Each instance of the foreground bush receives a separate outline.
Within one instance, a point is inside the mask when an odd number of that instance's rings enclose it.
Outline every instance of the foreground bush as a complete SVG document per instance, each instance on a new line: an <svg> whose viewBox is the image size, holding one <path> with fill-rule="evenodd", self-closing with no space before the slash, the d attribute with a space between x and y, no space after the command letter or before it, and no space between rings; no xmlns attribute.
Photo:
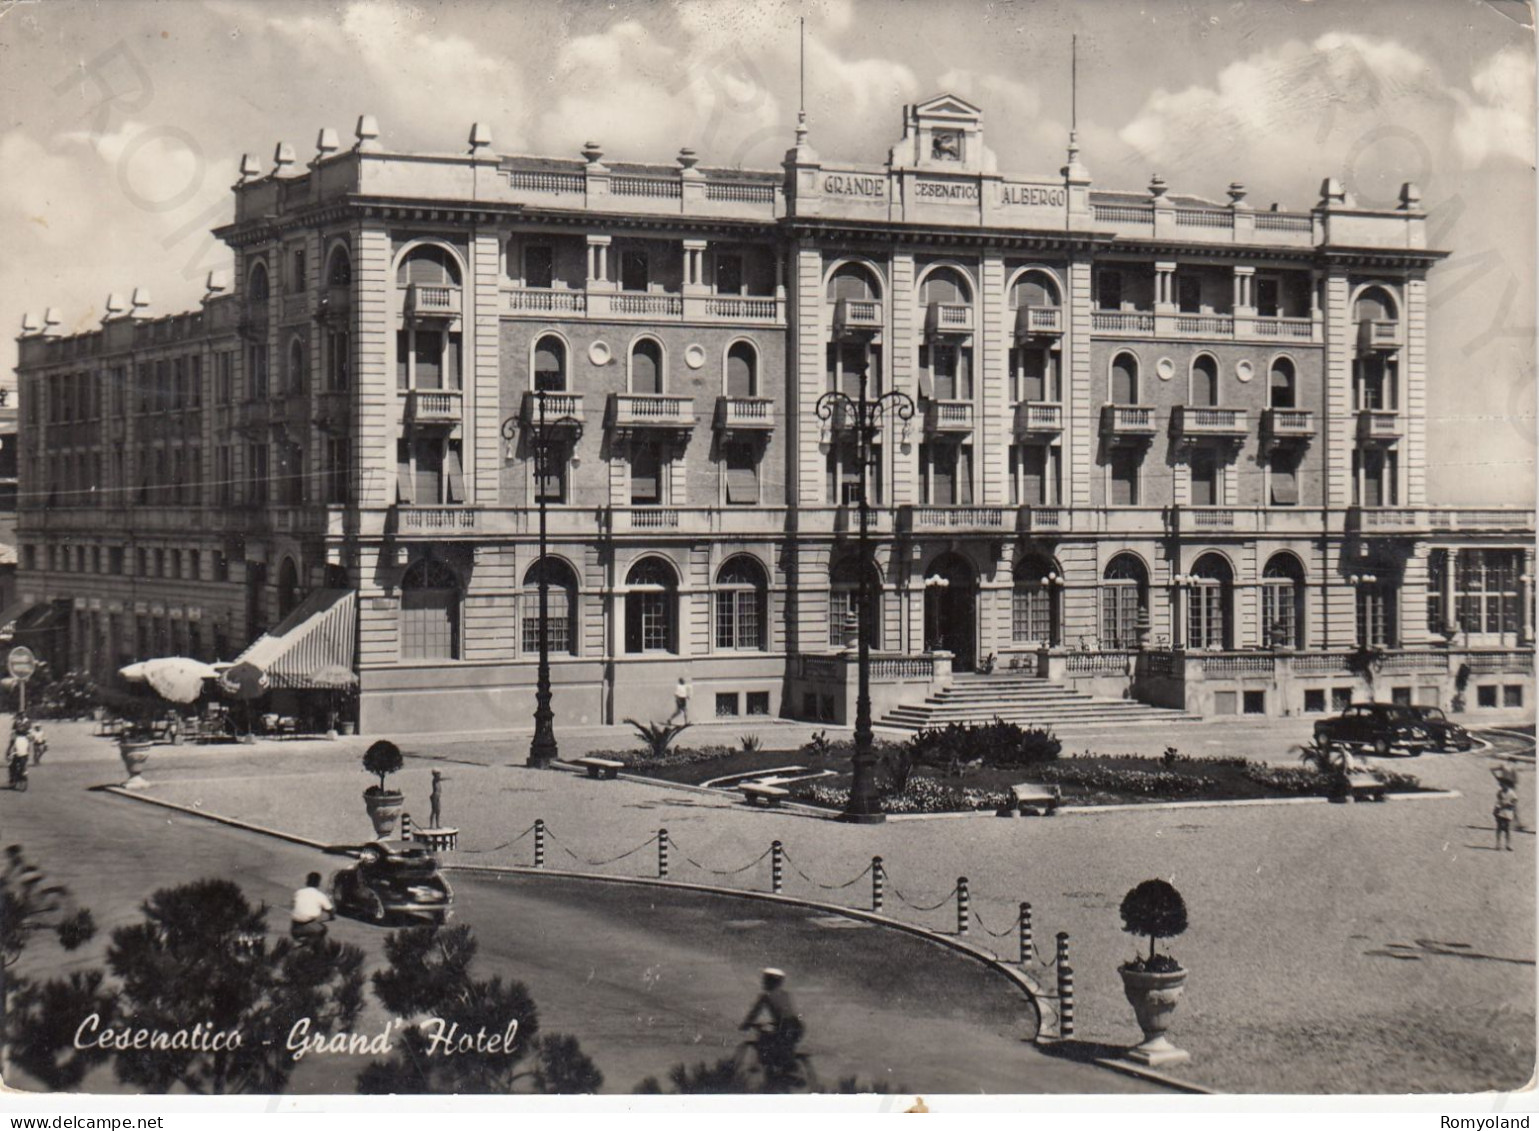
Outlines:
<svg viewBox="0 0 1539 1131"><path fill-rule="evenodd" d="M909 740L906 748L913 761L959 774L965 766L975 763L994 768L1007 768L1037 765L1057 759L1062 751L1062 743L1047 728L1028 728L996 719L988 724L967 724L953 723L944 728L921 731Z"/></svg>
<svg viewBox="0 0 1539 1131"><path fill-rule="evenodd" d="M608 750L595 752L593 756L619 761L632 768L660 768L695 764L723 759L742 752L737 748L720 745L712 745L698 748L672 747L660 755L654 755L650 749L638 750Z"/></svg>
<svg viewBox="0 0 1539 1131"><path fill-rule="evenodd" d="M1046 783L1076 786L1090 789L1143 796L1176 798L1187 797L1217 788L1220 784L1216 778L1163 770L1155 771L1116 767L1061 763L1039 768L1034 775L1035 780Z"/></svg>
<svg viewBox="0 0 1539 1131"><path fill-rule="evenodd" d="M903 789L884 793L880 801L885 813L933 813L999 809L1010 801L1009 792L955 786L925 777L912 777ZM843 809L849 800L850 789L825 785L814 782L791 787L794 797L833 808Z"/></svg>

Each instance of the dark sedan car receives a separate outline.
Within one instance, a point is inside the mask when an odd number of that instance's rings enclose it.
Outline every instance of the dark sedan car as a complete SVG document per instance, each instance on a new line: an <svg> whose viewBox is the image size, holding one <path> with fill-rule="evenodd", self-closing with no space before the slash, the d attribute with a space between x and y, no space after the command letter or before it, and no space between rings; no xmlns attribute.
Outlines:
<svg viewBox="0 0 1539 1131"><path fill-rule="evenodd" d="M1429 731L1412 707L1378 703L1364 703L1350 705L1339 716L1315 722L1314 735L1317 742L1386 756L1396 750L1412 754L1431 748L1434 744Z"/></svg>
<svg viewBox="0 0 1539 1131"><path fill-rule="evenodd" d="M1471 750L1474 745L1474 740L1467 729L1449 719L1439 707L1417 706L1409 708L1418 718L1422 726L1428 733L1431 743L1431 749L1442 751L1455 750L1463 752Z"/></svg>

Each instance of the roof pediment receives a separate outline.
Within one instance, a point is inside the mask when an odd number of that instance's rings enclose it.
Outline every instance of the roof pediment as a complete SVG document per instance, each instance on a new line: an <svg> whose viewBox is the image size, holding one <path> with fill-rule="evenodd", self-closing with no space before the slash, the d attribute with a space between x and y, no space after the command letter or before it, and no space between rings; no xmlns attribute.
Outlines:
<svg viewBox="0 0 1539 1131"><path fill-rule="evenodd" d="M979 120L982 115L982 109L955 95L948 93L941 93L915 105L914 109L915 115L946 117L961 120Z"/></svg>

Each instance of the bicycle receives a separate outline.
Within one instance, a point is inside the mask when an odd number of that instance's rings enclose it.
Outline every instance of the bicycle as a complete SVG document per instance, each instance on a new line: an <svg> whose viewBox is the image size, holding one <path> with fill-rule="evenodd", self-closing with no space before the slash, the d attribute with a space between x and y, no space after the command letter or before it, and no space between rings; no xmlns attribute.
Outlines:
<svg viewBox="0 0 1539 1131"><path fill-rule="evenodd" d="M734 1064L737 1074L750 1083L749 1092L821 1092L821 1085L809 1053L798 1050L792 1055L789 1065L776 1064L774 1056L767 1060L764 1055L765 1047L775 1038L775 1026L765 1023L754 1024L755 1035L739 1044L734 1056Z"/></svg>

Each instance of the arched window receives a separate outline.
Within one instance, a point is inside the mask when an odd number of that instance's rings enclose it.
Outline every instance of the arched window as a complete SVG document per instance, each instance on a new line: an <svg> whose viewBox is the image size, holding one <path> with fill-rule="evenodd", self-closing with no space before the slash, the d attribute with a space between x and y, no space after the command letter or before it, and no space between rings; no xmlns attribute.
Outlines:
<svg viewBox="0 0 1539 1131"><path fill-rule="evenodd" d="M1017 309L1024 307L1058 307L1060 303L1058 287L1051 277L1040 271L1028 271L1018 280L1011 291L1011 307Z"/></svg>
<svg viewBox="0 0 1539 1131"><path fill-rule="evenodd" d="M567 391L567 352L565 343L556 335L546 335L538 340L535 346L533 368L534 390L556 393Z"/></svg>
<svg viewBox="0 0 1539 1131"><path fill-rule="evenodd" d="M662 394L665 390L665 377L661 347L654 339L644 338L637 341L631 349L631 377L630 392L637 394Z"/></svg>
<svg viewBox="0 0 1539 1131"><path fill-rule="evenodd" d="M1017 562L1015 567L1012 606L1012 638L1014 642L1056 645L1060 643L1058 592L1059 574L1052 562L1038 555L1028 555Z"/></svg>
<svg viewBox="0 0 1539 1131"><path fill-rule="evenodd" d="M755 559L745 556L736 556L724 563L717 574L715 599L716 613L716 646L718 650L766 650L767 584L763 567Z"/></svg>
<svg viewBox="0 0 1539 1131"><path fill-rule="evenodd" d="M1296 372L1292 361L1285 357L1278 357L1272 361L1269 380L1269 404L1271 408L1292 409L1297 408Z"/></svg>
<svg viewBox="0 0 1539 1131"><path fill-rule="evenodd" d="M829 644L834 647L854 647L857 640L859 597L859 577L857 561L853 556L842 559L830 572ZM882 617L883 595L881 576L873 564L867 572L867 603L869 611L867 641L870 649L879 649L882 635Z"/></svg>
<svg viewBox="0 0 1539 1131"><path fill-rule="evenodd" d="M1191 402L1194 406L1205 407L1217 407L1220 398L1218 365L1211 355L1204 354L1196 358L1193 364L1191 378Z"/></svg>
<svg viewBox="0 0 1539 1131"><path fill-rule="evenodd" d="M733 344L728 350L725 376L726 396L736 398L748 398L757 396L757 356L754 347L749 343L740 341Z"/></svg>
<svg viewBox="0 0 1539 1131"><path fill-rule="evenodd" d="M338 246L332 252L329 258L327 269L327 285L331 287L347 287L351 285L352 279L352 271L350 255L345 247Z"/></svg>
<svg viewBox="0 0 1539 1131"><path fill-rule="evenodd" d="M460 286L460 272L457 262L447 249L439 245L427 244L413 248L399 264L397 274L397 285Z"/></svg>
<svg viewBox="0 0 1539 1131"><path fill-rule="evenodd" d="M628 591L625 598L625 649L628 653L677 652L677 578L671 566L660 558L647 557L633 565L627 575L626 582Z"/></svg>
<svg viewBox="0 0 1539 1131"><path fill-rule="evenodd" d="M1292 553L1279 553L1272 556L1265 565L1262 580L1263 616L1262 621L1263 647L1296 649L1302 646L1304 621L1304 570L1298 559Z"/></svg>
<svg viewBox="0 0 1539 1131"><path fill-rule="evenodd" d="M299 604L299 585L297 568L293 559L285 556L279 569L277 590L278 610L278 617L281 622Z"/></svg>
<svg viewBox="0 0 1539 1131"><path fill-rule="evenodd" d="M870 271L863 266L853 263L847 263L837 269L830 278L827 288L827 300L832 304L842 299L875 301L880 298L880 290Z"/></svg>
<svg viewBox="0 0 1539 1131"><path fill-rule="evenodd" d="M1129 649L1139 647L1140 626L1148 630L1148 572L1142 560L1130 553L1122 553L1113 558L1104 570L1101 588L1101 647L1112 649Z"/></svg>
<svg viewBox="0 0 1539 1131"><path fill-rule="evenodd" d="M1230 630L1233 575L1228 562L1221 555L1210 553L1199 558L1191 570L1193 581L1188 609L1188 647L1194 650L1223 650L1230 647Z"/></svg>
<svg viewBox="0 0 1539 1131"><path fill-rule="evenodd" d="M961 272L951 267L941 267L929 273L925 278L921 288L921 305L927 306L933 303L958 304L971 304L971 289Z"/></svg>
<svg viewBox="0 0 1539 1131"><path fill-rule="evenodd" d="M421 559L408 568L401 581L401 655L403 659L441 659L456 660L460 658L460 608L461 592L458 577L448 565L435 559Z"/></svg>
<svg viewBox="0 0 1539 1131"><path fill-rule="evenodd" d="M303 340L296 336L291 340L287 357L286 387L290 394L303 394L306 386L306 350Z"/></svg>
<svg viewBox="0 0 1539 1131"><path fill-rule="evenodd" d="M1368 288L1361 293L1356 301L1354 309L1354 321L1361 323L1365 321L1396 321L1398 317L1396 303L1389 293L1383 288L1375 286Z"/></svg>
<svg viewBox="0 0 1539 1131"><path fill-rule="evenodd" d="M268 274L264 263L258 261L251 269L248 279L248 296L250 303L253 307L267 303L270 297L270 290Z"/></svg>
<svg viewBox="0 0 1539 1131"><path fill-rule="evenodd" d="M543 571L547 586L547 639L549 653L576 654L576 635L573 629L576 622L576 579L569 565L560 559L548 557L532 564L526 572L523 583L522 650L526 655L537 655L539 650L539 582Z"/></svg>
<svg viewBox="0 0 1539 1131"><path fill-rule="evenodd" d="M1113 359L1111 375L1111 403L1121 405L1138 405L1138 364L1135 357L1128 353L1120 353Z"/></svg>

